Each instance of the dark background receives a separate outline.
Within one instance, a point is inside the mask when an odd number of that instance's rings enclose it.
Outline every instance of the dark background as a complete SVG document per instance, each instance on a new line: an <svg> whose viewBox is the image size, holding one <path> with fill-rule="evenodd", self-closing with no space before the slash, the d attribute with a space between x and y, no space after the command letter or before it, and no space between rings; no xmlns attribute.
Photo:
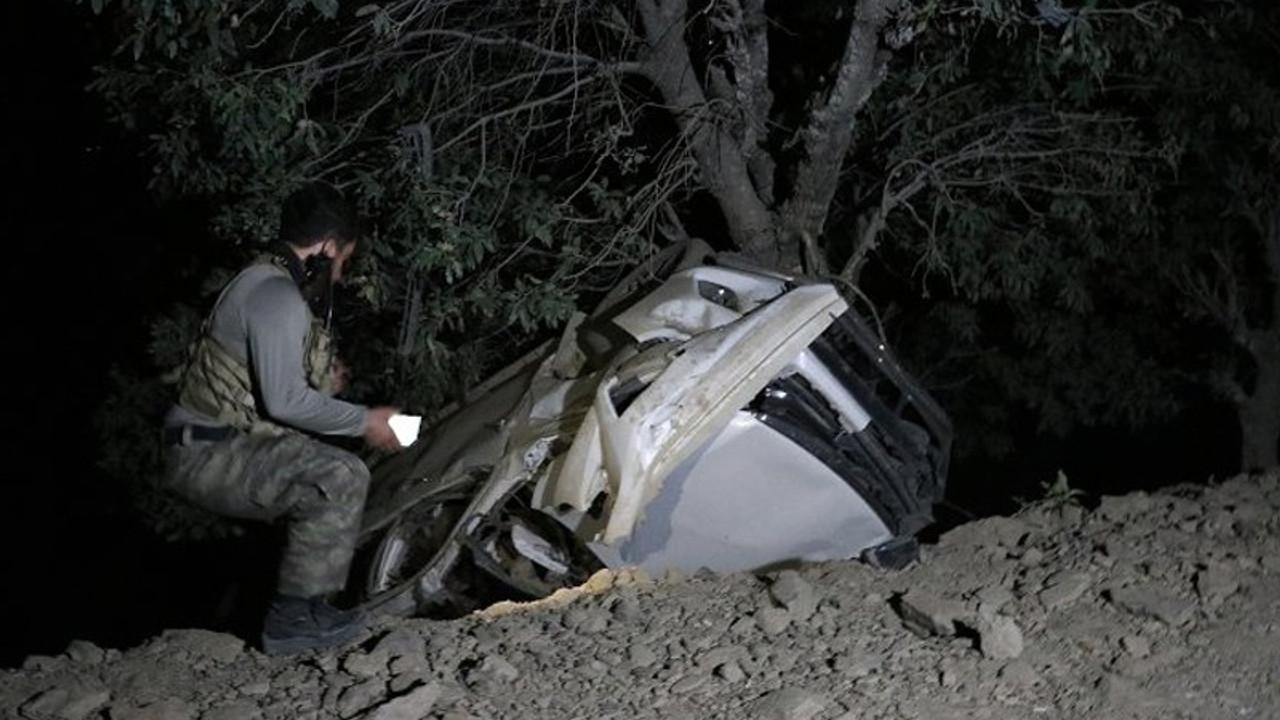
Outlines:
<svg viewBox="0 0 1280 720"><path fill-rule="evenodd" d="M106 390L111 366L136 367L146 358L147 316L173 294L173 280L166 267L195 229L178 212L159 210L146 190L149 171L85 91L94 61L108 52L85 8L63 0L22 0L5 4L6 84L4 106L5 229L4 298L10 413L2 519L5 566L0 583L4 621L0 666L14 666L30 653L57 654L74 638L89 639L107 647L128 647L167 627L243 624L243 615L225 606L235 579L259 582L267 555L251 546L259 537L207 546L169 546L108 510L119 505L120 494L96 472L93 415Z"/></svg>
<svg viewBox="0 0 1280 720"><path fill-rule="evenodd" d="M180 211L158 208L146 189L149 169L84 91L94 62L108 51L83 7L58 0L21 0L5 4L9 77L5 103L5 300L9 386L17 390L10 411L3 525L5 567L2 584L6 622L0 666L13 667L29 654L58 654L76 637L108 647L130 647L169 627L195 626L245 631L252 626L252 606L269 581L273 556L265 535L202 545L172 546L107 510L119 501L118 491L95 471L94 412L106 391L111 366L140 367L145 358L148 316L174 295L176 281L170 268L202 230ZM1238 438L1231 413L1210 405L1137 436L1097 430L1058 440L1024 435L1018 455L1001 463L956 463L945 522L1015 509L1017 497L1031 497L1063 467L1074 485L1093 496L1209 479L1233 472Z"/></svg>

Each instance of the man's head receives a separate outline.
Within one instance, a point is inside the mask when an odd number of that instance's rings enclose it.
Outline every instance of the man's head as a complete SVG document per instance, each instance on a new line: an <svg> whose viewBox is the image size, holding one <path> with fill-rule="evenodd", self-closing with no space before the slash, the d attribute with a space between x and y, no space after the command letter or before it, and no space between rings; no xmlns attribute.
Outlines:
<svg viewBox="0 0 1280 720"><path fill-rule="evenodd" d="M341 281L344 264L355 249L359 233L359 223L355 211L338 190L328 183L314 181L301 186L285 199L282 208L278 239L289 246L302 260L320 253L332 260L332 281Z"/></svg>

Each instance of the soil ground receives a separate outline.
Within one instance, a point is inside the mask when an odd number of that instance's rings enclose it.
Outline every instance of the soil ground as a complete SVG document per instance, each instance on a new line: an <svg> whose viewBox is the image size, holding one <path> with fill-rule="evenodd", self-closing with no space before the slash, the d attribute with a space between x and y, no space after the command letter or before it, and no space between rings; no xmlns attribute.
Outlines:
<svg viewBox="0 0 1280 720"><path fill-rule="evenodd" d="M19 667L0 671L0 717L30 720L293 720L297 718L383 720L536 718L777 718L783 720L1018 718L1196 719L1280 718L1280 471L1234 477L1224 482L1105 497L1088 509L1058 498L956 527L925 547L920 561L900 571L880 570L855 561L823 563L766 573L650 578L627 572L600 573L587 585L529 605L501 605L455 621L379 617L363 641L339 651L284 657L264 656L244 635L191 626L168 629L133 647L106 648L78 639L57 655L28 657Z"/></svg>

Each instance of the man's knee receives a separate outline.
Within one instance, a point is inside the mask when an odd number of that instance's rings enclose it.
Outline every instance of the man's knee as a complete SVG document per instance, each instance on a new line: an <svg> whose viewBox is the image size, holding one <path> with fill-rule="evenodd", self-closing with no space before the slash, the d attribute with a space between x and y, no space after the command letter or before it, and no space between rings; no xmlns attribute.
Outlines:
<svg viewBox="0 0 1280 720"><path fill-rule="evenodd" d="M321 484L325 494L334 500L363 503L370 483L370 472L365 463L352 453L333 447L327 454L327 472L322 473L324 479Z"/></svg>

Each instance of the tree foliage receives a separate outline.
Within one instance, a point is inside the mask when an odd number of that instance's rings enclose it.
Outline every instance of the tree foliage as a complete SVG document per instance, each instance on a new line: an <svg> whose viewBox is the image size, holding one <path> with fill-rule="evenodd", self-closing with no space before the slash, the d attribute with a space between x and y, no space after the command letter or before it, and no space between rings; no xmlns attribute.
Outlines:
<svg viewBox="0 0 1280 720"><path fill-rule="evenodd" d="M166 197L200 197L217 210L208 221L232 268L272 234L276 203L297 181L331 179L359 199L375 242L358 270L341 344L363 378L356 395L388 397L429 409L538 338L669 237L691 231L756 262L833 278L866 299L915 368L943 393L974 448L1005 451L1012 415L1026 408L1052 432L1092 423L1141 425L1177 410L1176 382L1200 371L1185 361L1196 349L1164 318L1221 277L1158 271L1165 263L1191 270L1205 247L1189 241L1172 261L1165 257L1172 229L1192 227L1170 211L1190 161L1219 180L1217 194L1195 194L1207 218L1234 186L1249 185L1256 218L1266 218L1267 169L1259 146L1223 155L1227 135L1201 132L1194 111L1178 117L1159 101L1188 62L1232 68L1229 43L1202 42L1207 33L1242 33L1260 24L1248 0L1202 4L1123 0L819 0L585 0L575 3L459 0L340 3L335 0L91 0L92 8L116 25L120 49L92 86L124 128L149 139L154 191ZM1220 121L1263 142L1273 128L1268 101L1245 101L1275 77L1214 84L1234 105ZM176 347L191 323L160 322L157 346Z"/></svg>
<svg viewBox="0 0 1280 720"><path fill-rule="evenodd" d="M1177 291L1174 306L1181 314L1182 327L1215 339L1198 349L1193 363L1183 363L1179 369L1195 373L1194 382L1208 386L1238 412L1242 440L1241 465L1245 470L1280 465L1280 179L1275 171L1280 161L1280 71L1274 62L1280 49L1280 8L1272 3L1217 2L1188 8L1188 20L1168 42L1152 49L1143 94L1158 132L1178 143L1181 150L1178 177L1162 190L1165 222L1158 277Z"/></svg>
<svg viewBox="0 0 1280 720"><path fill-rule="evenodd" d="M859 163L847 176L849 203L834 209L845 233L835 255L842 276L875 294L878 287L908 285L919 292L902 303L912 322L898 341L939 388L948 407L971 430L959 438L965 450L999 454L1011 450L1010 428L1029 413L1040 431L1062 434L1082 425L1140 426L1169 416L1179 407L1171 386L1175 366L1163 362L1179 343L1163 325L1148 322L1167 299L1167 292L1147 281L1159 228L1158 190L1173 176L1178 148L1154 135L1116 80L1134 71L1135 57L1159 42L1180 19L1174 7L1154 4L1064 7L1041 3L1035 17L974 26L960 23L943 11L933 18L934 34L916 39L900 73L890 76L870 108Z"/></svg>

